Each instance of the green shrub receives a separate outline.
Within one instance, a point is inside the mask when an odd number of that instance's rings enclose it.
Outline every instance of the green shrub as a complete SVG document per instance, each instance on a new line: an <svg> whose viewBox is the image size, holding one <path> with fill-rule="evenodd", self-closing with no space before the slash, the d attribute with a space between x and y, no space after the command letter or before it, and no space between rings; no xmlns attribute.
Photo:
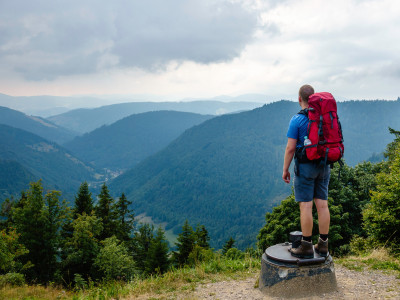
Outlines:
<svg viewBox="0 0 400 300"><path fill-rule="evenodd" d="M197 245L195 245L195 246L189 255L188 260L188 265L193 266L201 262L208 262L214 259L215 256L212 250L210 249L205 249Z"/></svg>
<svg viewBox="0 0 400 300"><path fill-rule="evenodd" d="M21 286L25 284L25 279L23 274L17 273L8 273L4 275L0 275L0 287L7 286L5 285L17 286Z"/></svg>
<svg viewBox="0 0 400 300"><path fill-rule="evenodd" d="M132 258L128 253L127 248L114 236L110 237L112 238L107 238L102 242L103 246L95 260L94 264L100 271L105 279L109 280L112 279L126 280L131 278L134 273L134 262Z"/></svg>
<svg viewBox="0 0 400 300"><path fill-rule="evenodd" d="M245 254L243 252L236 248L231 248L226 252L225 257L232 260L240 260L244 258Z"/></svg>
<svg viewBox="0 0 400 300"><path fill-rule="evenodd" d="M86 281L80 274L76 273L75 275L74 273L74 280L75 288L78 289L86 289L88 286Z"/></svg>

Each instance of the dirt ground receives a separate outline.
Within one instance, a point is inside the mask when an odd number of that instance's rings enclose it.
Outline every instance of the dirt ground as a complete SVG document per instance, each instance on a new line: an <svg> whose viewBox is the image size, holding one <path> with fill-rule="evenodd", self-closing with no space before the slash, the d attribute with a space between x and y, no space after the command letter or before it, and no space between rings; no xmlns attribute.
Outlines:
<svg viewBox="0 0 400 300"><path fill-rule="evenodd" d="M361 272L353 271L341 266L336 266L335 270L338 289L336 291L328 294L323 294L317 297L297 298L298 299L400 299L400 280L393 275L389 275L379 271L363 271ZM177 299L250 299L280 299L275 297L270 297L264 294L258 289L254 287L258 277L258 273L253 276L241 281L229 281L205 284L201 285L190 295L177 296Z"/></svg>

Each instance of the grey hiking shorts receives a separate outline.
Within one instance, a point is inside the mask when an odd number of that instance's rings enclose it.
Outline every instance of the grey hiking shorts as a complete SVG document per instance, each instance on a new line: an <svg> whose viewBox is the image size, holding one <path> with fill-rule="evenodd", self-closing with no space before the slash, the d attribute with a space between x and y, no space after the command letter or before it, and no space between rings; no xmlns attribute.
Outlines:
<svg viewBox="0 0 400 300"><path fill-rule="evenodd" d="M328 200L328 188L330 176L330 166L322 165L318 163L310 162L306 163L296 163L294 168L294 182L295 202L307 202L311 201L315 198L324 200Z"/></svg>

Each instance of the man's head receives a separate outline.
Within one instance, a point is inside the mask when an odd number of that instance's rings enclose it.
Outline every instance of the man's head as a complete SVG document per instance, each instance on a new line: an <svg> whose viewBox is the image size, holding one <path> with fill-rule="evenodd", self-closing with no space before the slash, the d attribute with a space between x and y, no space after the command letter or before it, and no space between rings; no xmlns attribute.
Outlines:
<svg viewBox="0 0 400 300"><path fill-rule="evenodd" d="M310 85L303 85L299 90L299 102L301 101L306 104L308 104L309 97L310 95L314 94L314 90L312 86Z"/></svg>

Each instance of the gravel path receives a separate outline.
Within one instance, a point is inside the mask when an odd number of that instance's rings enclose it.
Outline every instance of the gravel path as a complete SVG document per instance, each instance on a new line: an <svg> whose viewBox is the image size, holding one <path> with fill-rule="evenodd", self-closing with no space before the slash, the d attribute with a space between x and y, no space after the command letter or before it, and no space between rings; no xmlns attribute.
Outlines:
<svg viewBox="0 0 400 300"><path fill-rule="evenodd" d="M349 270L341 266L336 266L337 291L329 294L322 295L318 297L297 298L300 299L400 299L400 280L393 275L388 275L380 271L364 271L360 272ZM260 299L280 299L278 298L272 298L265 295L258 289L254 287L259 274L254 274L253 276L241 281L225 281L221 282L204 284L197 287L193 294L178 296L178 299L245 299L253 300Z"/></svg>

